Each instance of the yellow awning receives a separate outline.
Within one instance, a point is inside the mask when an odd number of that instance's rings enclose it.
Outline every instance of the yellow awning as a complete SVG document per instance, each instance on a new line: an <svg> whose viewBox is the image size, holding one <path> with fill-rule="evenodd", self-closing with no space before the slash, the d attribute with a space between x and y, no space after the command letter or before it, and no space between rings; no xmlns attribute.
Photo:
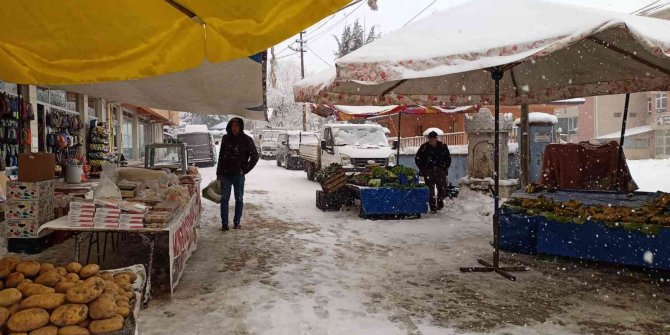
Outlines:
<svg viewBox="0 0 670 335"><path fill-rule="evenodd" d="M301 31L347 4L351 0L178 0L176 5L173 0L30 0L3 2L0 10L0 80L23 84L57 85L62 84L79 84L137 79L182 71L200 66L206 60L212 63L223 62L255 54ZM195 14L197 18L189 18L189 13Z"/></svg>

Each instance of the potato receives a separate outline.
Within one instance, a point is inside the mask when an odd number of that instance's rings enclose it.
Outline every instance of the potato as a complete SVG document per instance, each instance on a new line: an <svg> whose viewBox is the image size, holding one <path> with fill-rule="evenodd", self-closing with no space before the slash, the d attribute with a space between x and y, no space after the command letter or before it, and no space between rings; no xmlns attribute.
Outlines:
<svg viewBox="0 0 670 335"><path fill-rule="evenodd" d="M88 303L96 299L103 293L105 284L103 279L97 277L93 277L88 279L82 283L78 284L71 288L66 292L66 297L68 301L75 303Z"/></svg>
<svg viewBox="0 0 670 335"><path fill-rule="evenodd" d="M33 308L20 311L10 317L7 323L9 330L13 332L27 332L46 326L49 322L49 314L46 310L38 308Z"/></svg>
<svg viewBox="0 0 670 335"><path fill-rule="evenodd" d="M117 313L125 318L126 317L130 314L130 308L128 307L117 307Z"/></svg>
<svg viewBox="0 0 670 335"><path fill-rule="evenodd" d="M130 283L134 283L137 279L137 274L133 272L127 271L125 272L123 272L115 274L114 277L123 276L128 276L130 281Z"/></svg>
<svg viewBox="0 0 670 335"><path fill-rule="evenodd" d="M24 289L30 284L32 284L32 281L28 279L25 279L25 280L18 284L16 288L20 291Z"/></svg>
<svg viewBox="0 0 670 335"><path fill-rule="evenodd" d="M56 268L53 264L49 263L41 263L41 266L39 274L41 275L45 273L56 269Z"/></svg>
<svg viewBox="0 0 670 335"><path fill-rule="evenodd" d="M65 276L65 277L67 281L76 283L80 278L78 274L74 273L70 273Z"/></svg>
<svg viewBox="0 0 670 335"><path fill-rule="evenodd" d="M46 294L33 295L27 298L21 302L20 307L22 309L36 308L40 308L50 310L57 308L65 303L65 294L59 293L50 293Z"/></svg>
<svg viewBox="0 0 670 335"><path fill-rule="evenodd" d="M83 321L88 317L88 307L83 304L68 304L57 307L51 314L50 321L54 324L60 327L77 325Z"/></svg>
<svg viewBox="0 0 670 335"><path fill-rule="evenodd" d="M54 268L54 270L49 271L40 275L40 276L35 279L35 283L44 285L45 286L50 287L54 287L60 280L61 275L57 273Z"/></svg>
<svg viewBox="0 0 670 335"><path fill-rule="evenodd" d="M85 266L80 270L79 274L81 278L88 278L96 275L100 270L100 269L99 265L95 264L89 264Z"/></svg>
<svg viewBox="0 0 670 335"><path fill-rule="evenodd" d="M116 302L113 296L109 294L103 294L88 305L89 307L89 314L90 318L94 320L107 319L112 317L116 314L117 308Z"/></svg>
<svg viewBox="0 0 670 335"><path fill-rule="evenodd" d="M60 328L58 332L58 335L90 335L90 333L88 329L84 327L78 326L65 326L67 327Z"/></svg>
<svg viewBox="0 0 670 335"><path fill-rule="evenodd" d="M72 262L68 264L67 264L65 268L70 273L79 273L83 267L80 263L76 262Z"/></svg>
<svg viewBox="0 0 670 335"><path fill-rule="evenodd" d="M124 303L129 304L130 300L131 299L126 296L120 296L120 295L116 298L117 302L121 301L122 302L126 302Z"/></svg>
<svg viewBox="0 0 670 335"><path fill-rule="evenodd" d="M4 289L5 287L5 285L3 281L1 279L0 282L0 290Z"/></svg>
<svg viewBox="0 0 670 335"><path fill-rule="evenodd" d="M67 291L68 290L76 285L75 283L69 282L60 282L54 286L55 290L58 293L66 293Z"/></svg>
<svg viewBox="0 0 670 335"><path fill-rule="evenodd" d="M113 277L114 278L112 274L108 272L100 272L98 275L105 280L109 280L113 281Z"/></svg>
<svg viewBox="0 0 670 335"><path fill-rule="evenodd" d="M134 293L130 291L126 291L128 292L124 292L124 295L130 299L132 299L134 297Z"/></svg>
<svg viewBox="0 0 670 335"><path fill-rule="evenodd" d="M57 267L55 270L62 276L66 276L68 273L68 271L63 267Z"/></svg>
<svg viewBox="0 0 670 335"><path fill-rule="evenodd" d="M58 333L59 328L55 326L51 325L52 326L47 326L34 330L29 333L29 335L57 335Z"/></svg>
<svg viewBox="0 0 670 335"><path fill-rule="evenodd" d="M87 318L87 319L83 321L76 326L78 326L86 328L88 328L88 325L89 327L91 321L93 321L89 318Z"/></svg>
<svg viewBox="0 0 670 335"><path fill-rule="evenodd" d="M0 291L0 306L3 307L8 307L20 301L22 297L22 294L18 289L14 288L10 288Z"/></svg>
<svg viewBox="0 0 670 335"><path fill-rule="evenodd" d="M16 267L20 261L17 257L9 256L1 258L0 261L0 278L4 278L15 271Z"/></svg>
<svg viewBox="0 0 670 335"><path fill-rule="evenodd" d="M41 264L40 263L33 260L26 260L28 261L23 261L16 265L16 272L20 272L22 273L27 277L32 277L38 274L41 268Z"/></svg>
<svg viewBox="0 0 670 335"><path fill-rule="evenodd" d="M102 320L93 320L89 326L89 329L92 334L103 334L121 330L124 325L124 318L119 315L115 315L114 317Z"/></svg>
<svg viewBox="0 0 670 335"><path fill-rule="evenodd" d="M17 312L21 311L20 304L21 303L17 303L9 307L10 315L16 314Z"/></svg>
<svg viewBox="0 0 670 335"><path fill-rule="evenodd" d="M14 332L12 333L7 334L9 335L29 335L28 333L24 332Z"/></svg>
<svg viewBox="0 0 670 335"><path fill-rule="evenodd" d="M43 285L34 283L29 283L24 286L20 287L19 290L23 295L25 297L41 294L54 293L56 289L49 287L47 287Z"/></svg>
<svg viewBox="0 0 670 335"><path fill-rule="evenodd" d="M114 291L118 291L119 290L119 286L112 280L104 280L105 284L105 289L109 289Z"/></svg>
<svg viewBox="0 0 670 335"><path fill-rule="evenodd" d="M122 276L118 276L114 277L114 281L117 285L122 286L128 284L130 284L130 277L126 275L120 275Z"/></svg>
<svg viewBox="0 0 670 335"><path fill-rule="evenodd" d="M4 325L6 321L7 321L11 314L9 309L4 307L0 307L0 326Z"/></svg>
<svg viewBox="0 0 670 335"><path fill-rule="evenodd" d="M25 276L23 273L19 272L15 272L6 277L6 286L9 288L14 288L18 286L19 284L25 280Z"/></svg>

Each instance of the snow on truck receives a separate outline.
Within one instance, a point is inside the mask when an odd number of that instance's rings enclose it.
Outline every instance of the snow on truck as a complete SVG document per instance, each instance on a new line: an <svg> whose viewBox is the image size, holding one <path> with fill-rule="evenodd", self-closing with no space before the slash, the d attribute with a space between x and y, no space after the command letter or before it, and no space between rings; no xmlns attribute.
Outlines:
<svg viewBox="0 0 670 335"><path fill-rule="evenodd" d="M385 166L396 164L396 157L381 126L374 124L329 124L324 126L320 139L320 144L299 144L299 154L302 159L309 180L314 180L316 171L333 163L341 164L347 172L351 172L362 169L372 162Z"/></svg>

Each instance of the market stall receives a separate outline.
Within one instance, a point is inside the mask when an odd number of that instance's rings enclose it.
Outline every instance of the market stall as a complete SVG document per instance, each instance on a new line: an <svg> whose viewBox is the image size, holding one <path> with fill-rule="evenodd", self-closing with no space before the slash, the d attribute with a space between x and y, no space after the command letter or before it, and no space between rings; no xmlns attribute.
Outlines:
<svg viewBox="0 0 670 335"><path fill-rule="evenodd" d="M371 165L362 171L346 176L340 164L332 164L316 173L316 178L322 185L322 191L317 191L317 207L323 210L339 210L342 206L356 204L359 208L359 216L363 218L420 218L422 214L428 212L428 188L419 182L416 170L398 165L388 168L375 165Z"/></svg>

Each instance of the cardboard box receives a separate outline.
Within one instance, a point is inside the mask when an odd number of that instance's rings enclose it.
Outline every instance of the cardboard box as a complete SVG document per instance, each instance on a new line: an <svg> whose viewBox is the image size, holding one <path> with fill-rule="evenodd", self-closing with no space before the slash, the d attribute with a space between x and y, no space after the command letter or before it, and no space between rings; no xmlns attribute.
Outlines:
<svg viewBox="0 0 670 335"><path fill-rule="evenodd" d="M7 185L7 200L29 200L54 199L55 180L48 180L50 181L36 182L28 182L10 181Z"/></svg>
<svg viewBox="0 0 670 335"><path fill-rule="evenodd" d="M19 172L18 173L18 181L23 182L37 182L51 180L55 179L55 155L52 153L26 153L22 154L19 154L18 161Z"/></svg>
<svg viewBox="0 0 670 335"><path fill-rule="evenodd" d="M6 205L5 215L7 219L45 219L54 216L54 207L53 199L43 198L40 200L9 200Z"/></svg>
<svg viewBox="0 0 670 335"><path fill-rule="evenodd" d="M44 219L10 219L6 220L6 238L35 238L44 236L48 233L45 229L39 236L37 233L38 230L41 225L53 219L53 212L51 217Z"/></svg>

